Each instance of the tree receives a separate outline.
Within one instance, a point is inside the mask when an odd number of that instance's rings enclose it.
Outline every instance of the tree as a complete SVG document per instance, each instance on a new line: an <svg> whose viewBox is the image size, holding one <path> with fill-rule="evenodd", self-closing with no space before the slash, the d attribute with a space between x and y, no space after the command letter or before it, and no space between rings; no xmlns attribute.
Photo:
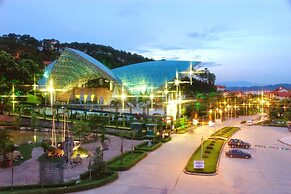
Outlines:
<svg viewBox="0 0 291 194"><path fill-rule="evenodd" d="M101 176L107 173L107 170L106 163L103 158L103 149L99 146L97 146L95 150L94 156L93 159L93 163L90 167L92 170L92 174L96 177Z"/></svg>
<svg viewBox="0 0 291 194"><path fill-rule="evenodd" d="M79 140L82 138L80 137L87 133L89 132L89 126L87 122L82 120L82 118L80 121L75 123L72 129L72 131L73 131L75 135L79 137Z"/></svg>
<svg viewBox="0 0 291 194"><path fill-rule="evenodd" d="M8 130L4 129L0 130L0 153L3 159L4 158L5 158L6 153L12 152L14 149L14 145L11 139L11 136Z"/></svg>
<svg viewBox="0 0 291 194"><path fill-rule="evenodd" d="M14 57L11 57L13 56L9 54L4 51L0 51L0 70L1 68L0 75L1 93L3 94L6 92L10 91L12 87L12 83L16 82L16 81L18 78L19 67L17 63L15 61Z"/></svg>
<svg viewBox="0 0 291 194"><path fill-rule="evenodd" d="M98 138L101 144L102 148L102 150L104 150L108 149L108 143L110 143L110 140L107 136L106 138L106 133L105 122L103 122L105 121L101 122L101 127L100 125L99 131L100 135L99 138Z"/></svg>
<svg viewBox="0 0 291 194"><path fill-rule="evenodd" d="M118 109L121 104L121 100L119 99L115 99L111 101L110 105L115 107L115 113L118 113Z"/></svg>
<svg viewBox="0 0 291 194"><path fill-rule="evenodd" d="M125 134L122 130L121 132L120 130L119 135L121 138L121 144L120 151L121 155L120 164L123 164L123 159L124 155L123 157L124 151L124 136Z"/></svg>
<svg viewBox="0 0 291 194"><path fill-rule="evenodd" d="M34 127L35 129L38 124L39 120L36 113L34 112L33 114L32 112L30 125L33 129Z"/></svg>

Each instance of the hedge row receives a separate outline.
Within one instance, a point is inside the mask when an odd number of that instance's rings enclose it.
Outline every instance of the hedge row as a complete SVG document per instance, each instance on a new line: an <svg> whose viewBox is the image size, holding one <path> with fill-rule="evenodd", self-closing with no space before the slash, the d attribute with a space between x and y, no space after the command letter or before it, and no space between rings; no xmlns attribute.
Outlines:
<svg viewBox="0 0 291 194"><path fill-rule="evenodd" d="M168 137L161 140L163 141L161 142L165 143L171 141L172 138L170 137Z"/></svg>
<svg viewBox="0 0 291 194"><path fill-rule="evenodd" d="M140 144L135 146L135 148L134 146L135 150L140 150L148 152L154 151L155 150L162 146L162 142L157 142L153 141L155 142L149 147L148 146L148 142L144 142Z"/></svg>
<svg viewBox="0 0 291 194"><path fill-rule="evenodd" d="M37 194L41 193L45 194L58 193L66 193L82 191L102 186L115 180L118 178L118 173L113 171L113 172L106 177L102 179L90 181L88 180L81 181L81 183L77 184L70 185L66 185L67 183L62 184L50 185L48 186L50 187L43 187L46 189L41 189L41 185L38 185L38 188L32 187L28 187L32 185L27 185L24 189L23 186L19 186L15 187L13 193L20 194L30 193L31 194ZM3 193L11 193L11 191L7 191Z"/></svg>
<svg viewBox="0 0 291 194"><path fill-rule="evenodd" d="M46 184L42 185L40 184L24 185L17 185L13 186L13 190L17 190L32 189L38 189L43 187L44 188L61 187L68 187L76 184L76 181L74 180L66 182L65 183L55 184ZM11 189L11 186L2 186L4 187L0 187L0 191L7 191Z"/></svg>
<svg viewBox="0 0 291 194"><path fill-rule="evenodd" d="M220 136L226 138L228 138L232 136L235 132L239 130L239 128L237 127L225 127L217 131L213 134L211 135L212 137L216 136Z"/></svg>

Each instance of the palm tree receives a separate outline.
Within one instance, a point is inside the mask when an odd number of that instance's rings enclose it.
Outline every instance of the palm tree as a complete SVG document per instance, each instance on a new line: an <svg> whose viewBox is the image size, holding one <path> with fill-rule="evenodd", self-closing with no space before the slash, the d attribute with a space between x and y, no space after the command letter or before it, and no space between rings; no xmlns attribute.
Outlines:
<svg viewBox="0 0 291 194"><path fill-rule="evenodd" d="M115 107L115 112L118 113L118 109L121 104L121 103L120 99L116 99L112 100L110 104Z"/></svg>

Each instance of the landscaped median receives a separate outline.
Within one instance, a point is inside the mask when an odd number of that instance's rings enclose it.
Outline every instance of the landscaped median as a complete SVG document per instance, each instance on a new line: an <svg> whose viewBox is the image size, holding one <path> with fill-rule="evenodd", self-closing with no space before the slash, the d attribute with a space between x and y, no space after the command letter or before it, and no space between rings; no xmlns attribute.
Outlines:
<svg viewBox="0 0 291 194"><path fill-rule="evenodd" d="M217 174L219 159L223 146L228 139L230 137L237 131L240 129L237 127L225 127L211 135L211 137L205 140L203 140L203 142L195 151L192 155L187 164L184 170L184 172L189 174L204 175L213 175ZM198 163L198 162L203 161L204 163L204 168L196 166L194 169L194 161Z"/></svg>

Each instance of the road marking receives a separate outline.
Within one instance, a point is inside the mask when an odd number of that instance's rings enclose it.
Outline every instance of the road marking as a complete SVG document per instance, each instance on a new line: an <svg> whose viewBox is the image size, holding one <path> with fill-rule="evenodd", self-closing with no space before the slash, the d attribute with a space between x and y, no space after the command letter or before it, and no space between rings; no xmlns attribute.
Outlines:
<svg viewBox="0 0 291 194"><path fill-rule="evenodd" d="M260 145L254 145L255 147L260 148L266 148L271 149L282 150L291 151L291 149L289 148L280 147L276 146L272 146Z"/></svg>

